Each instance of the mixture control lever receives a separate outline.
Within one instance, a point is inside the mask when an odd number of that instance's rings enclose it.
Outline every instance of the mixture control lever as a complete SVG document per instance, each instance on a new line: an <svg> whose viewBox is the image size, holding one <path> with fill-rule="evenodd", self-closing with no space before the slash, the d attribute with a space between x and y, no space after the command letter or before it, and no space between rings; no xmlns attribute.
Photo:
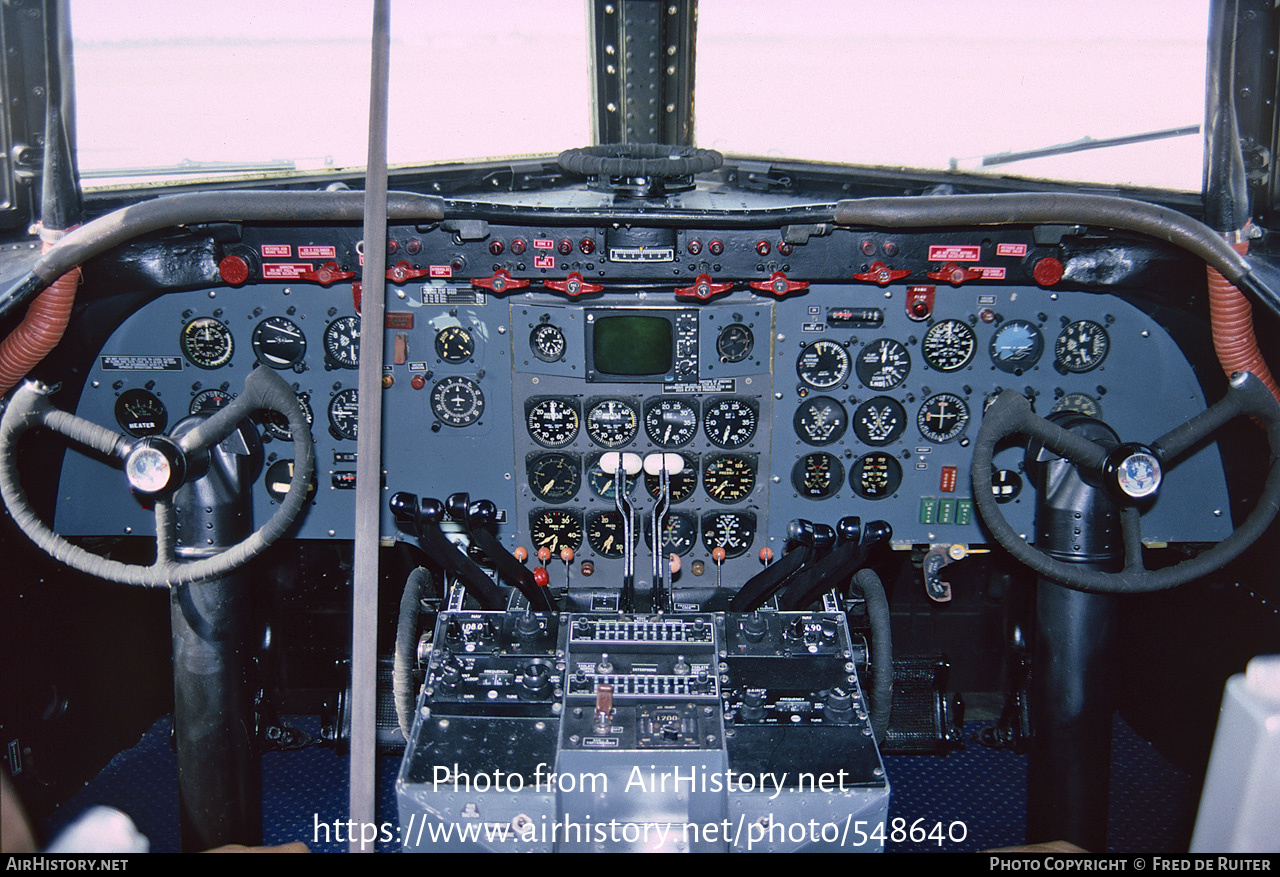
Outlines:
<svg viewBox="0 0 1280 877"><path fill-rule="evenodd" d="M484 610L500 611L504 608L505 602L502 592L479 566L448 539L440 526L445 516L446 506L433 498L417 498L408 492L398 492L391 497L390 507L399 529L415 537L423 551L437 564L454 575L462 584L466 592L476 600Z"/></svg>
<svg viewBox="0 0 1280 877"><path fill-rule="evenodd" d="M778 560L770 564L746 582L730 602L729 609L734 612L753 612L766 602L793 576L809 563L818 536L813 522L797 518L787 524L787 543L793 547Z"/></svg>
<svg viewBox="0 0 1280 877"><path fill-rule="evenodd" d="M491 500L477 500L468 506L465 520L473 541L493 563L500 579L521 592L534 611L556 611L556 603L548 588L538 586L532 572L504 547L492 529L497 519L497 507Z"/></svg>
<svg viewBox="0 0 1280 877"><path fill-rule="evenodd" d="M893 528L885 521L870 521L863 527L857 516L847 516L839 521L834 531L837 535L836 544L829 554L792 579L779 601L780 608L786 611L798 611L808 606L822 593L836 587L843 590L856 570L861 567L872 547L891 538Z"/></svg>

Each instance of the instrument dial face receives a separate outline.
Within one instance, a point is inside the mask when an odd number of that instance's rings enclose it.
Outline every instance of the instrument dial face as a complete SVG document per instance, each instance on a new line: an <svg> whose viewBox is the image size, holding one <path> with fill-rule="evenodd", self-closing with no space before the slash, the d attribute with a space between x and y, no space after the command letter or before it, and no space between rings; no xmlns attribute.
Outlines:
<svg viewBox="0 0 1280 877"><path fill-rule="evenodd" d="M220 321L211 317L198 317L187 323L181 331L180 344L184 356L194 365L203 369L214 369L224 366L231 360L234 349L234 341L230 329Z"/></svg>
<svg viewBox="0 0 1280 877"><path fill-rule="evenodd" d="M327 411L330 430L336 437L353 441L357 439L359 410L358 405L358 391L353 388L348 388L337 391L330 400Z"/></svg>
<svg viewBox="0 0 1280 877"><path fill-rule="evenodd" d="M818 389L830 389L844 383L848 376L851 368L850 355L844 346L834 340L824 339L808 345L801 353L797 361L797 374L804 383Z"/></svg>
<svg viewBox="0 0 1280 877"><path fill-rule="evenodd" d="M166 407L156 395L144 389L132 388L121 393L115 404L115 416L120 427L128 434L135 437L146 437L163 433L168 423L168 415Z"/></svg>
<svg viewBox="0 0 1280 877"><path fill-rule="evenodd" d="M726 398L713 401L704 412L704 430L709 441L720 448L733 449L745 446L754 436L758 427L759 415L753 403L743 399Z"/></svg>
<svg viewBox="0 0 1280 877"><path fill-rule="evenodd" d="M333 321L325 329L323 340L326 357L330 364L341 368L352 369L358 368L360 344L360 318L355 316L344 316Z"/></svg>
<svg viewBox="0 0 1280 877"><path fill-rule="evenodd" d="M1015 374L1021 374L1035 366L1043 352L1044 346L1043 336L1036 324L1023 320L1010 320L1001 324L992 337L989 350L993 364L1003 371Z"/></svg>
<svg viewBox="0 0 1280 877"><path fill-rule="evenodd" d="M952 372L960 370L969 364L973 358L977 347L976 335L972 327L963 321L954 319L937 322L927 331L922 343L922 349L924 360L930 367L943 372Z"/></svg>
<svg viewBox="0 0 1280 877"><path fill-rule="evenodd" d="M265 319L256 326L251 339L251 346L259 362L271 368L280 369L294 368L301 365L306 352L306 338L301 329L289 319L277 316Z"/></svg>
<svg viewBox="0 0 1280 877"><path fill-rule="evenodd" d="M860 382L871 389L885 391L896 388L906 380L911 368L911 358L905 345L893 339L880 339L867 344L857 355L856 373Z"/></svg>
<svg viewBox="0 0 1280 877"><path fill-rule="evenodd" d="M1085 373L1100 366L1109 352L1109 336L1103 326L1095 322L1081 319L1066 326L1057 337L1055 345L1055 365L1062 371L1073 373Z"/></svg>
<svg viewBox="0 0 1280 877"><path fill-rule="evenodd" d="M851 466L850 477L850 486L857 495L865 499L878 500L892 495L900 486L902 478L902 469L898 459L885 452L872 452L861 457Z"/></svg>
<svg viewBox="0 0 1280 877"><path fill-rule="evenodd" d="M1054 404L1051 412L1066 411L1078 413L1091 417L1100 419L1102 416L1100 403L1090 395L1082 393L1068 393Z"/></svg>
<svg viewBox="0 0 1280 877"><path fill-rule="evenodd" d="M483 414L485 402L483 392L477 383L465 377L456 376L444 378L433 387L430 396L431 410L440 422L452 427L465 427L476 423Z"/></svg>
<svg viewBox="0 0 1280 877"><path fill-rule="evenodd" d="M576 551L581 546L583 531L580 513L571 510L551 509L532 511L530 521L530 534L534 555L541 548L546 547L554 558L558 556L562 548L568 547Z"/></svg>
<svg viewBox="0 0 1280 877"><path fill-rule="evenodd" d="M535 456L528 461L527 466L529 488L537 498L546 502L557 504L568 502L576 495L581 485L581 470L578 457L563 453L547 453Z"/></svg>
<svg viewBox="0 0 1280 877"><path fill-rule="evenodd" d="M664 520L661 538L661 553L665 557L673 553L682 556L687 555L698 542L698 523L693 514L684 512L669 512ZM645 543L652 544L652 516L645 518Z"/></svg>
<svg viewBox="0 0 1280 877"><path fill-rule="evenodd" d="M890 397L880 396L868 400L860 405L853 415L853 424L855 435L865 444L873 446L884 446L897 441L904 433L908 422L906 411L900 403Z"/></svg>
<svg viewBox="0 0 1280 877"><path fill-rule="evenodd" d="M615 510L606 510L593 513L587 519L586 534L589 545L598 554L604 557L617 558L625 554L625 538L624 521L622 515ZM639 533L633 533L633 542L637 539Z"/></svg>
<svg viewBox="0 0 1280 877"><path fill-rule="evenodd" d="M815 452L803 456L794 466L792 472L792 483L799 496L807 499L820 500L830 498L836 495L843 484L844 476L844 469L838 458L826 452Z"/></svg>
<svg viewBox="0 0 1280 877"><path fill-rule="evenodd" d="M561 398L544 398L528 407L526 418L527 429L531 438L537 443L548 448L563 447L573 442L579 432L580 418L576 402Z"/></svg>
<svg viewBox="0 0 1280 877"><path fill-rule="evenodd" d="M291 486L294 473L295 461L291 459L277 459L267 470L263 480L268 495L277 502L283 502ZM311 500L314 496L316 489L316 484L313 472L306 496L307 500Z"/></svg>
<svg viewBox="0 0 1280 877"><path fill-rule="evenodd" d="M455 363L463 363L472 357L475 351L475 342L472 333L467 329L460 326L450 326L440 330L435 337L435 349L439 358L446 362Z"/></svg>
<svg viewBox="0 0 1280 877"><path fill-rule="evenodd" d="M607 448L616 448L624 446L632 442L638 433L639 418L635 405L628 401L620 399L604 399L592 404L586 414L586 430L590 439L599 446Z"/></svg>
<svg viewBox="0 0 1280 877"><path fill-rule="evenodd" d="M922 436L931 443L942 444L955 440L963 433L969 421L970 415L968 406L963 399L953 394L943 393L931 397L922 404L917 416L917 425Z"/></svg>
<svg viewBox="0 0 1280 877"><path fill-rule="evenodd" d="M847 413L841 403L833 398L825 396L815 396L807 399L799 406L793 418L793 428L802 441L810 445L823 446L837 442L844 434L848 425Z"/></svg>
<svg viewBox="0 0 1280 877"><path fill-rule="evenodd" d="M566 339L562 330L556 325L549 323L543 323L534 327L530 335L530 347L535 356L539 359L546 362L556 362L563 358L566 348Z"/></svg>
<svg viewBox="0 0 1280 877"><path fill-rule="evenodd" d="M702 538L705 549L710 552L719 547L725 549L726 559L740 556L748 551L753 541L756 527L756 516L749 512L721 512L704 515L701 521Z"/></svg>
<svg viewBox="0 0 1280 877"><path fill-rule="evenodd" d="M669 475L670 502L675 503L682 502L690 497L696 488L698 479L698 461L696 457L688 454L682 454L684 465L681 473ZM644 477L645 490L653 497L657 499L661 486L661 476L645 472Z"/></svg>
<svg viewBox="0 0 1280 877"><path fill-rule="evenodd" d="M644 423L647 436L658 447L669 449L682 447L690 443L696 436L698 425L698 414L696 406L692 403L683 399L672 397L665 397L649 401L644 408Z"/></svg>
<svg viewBox="0 0 1280 877"><path fill-rule="evenodd" d="M226 405L235 398L235 394L218 388L211 388L202 391L193 396L189 408L189 414L195 414L203 412L212 412Z"/></svg>
<svg viewBox="0 0 1280 877"><path fill-rule="evenodd" d="M614 487L615 481L615 476L613 472L606 473L600 469L598 463L601 455L595 455L587 459L587 479L588 485L594 495L606 500L613 501L615 493ZM625 495L630 496L640 477L639 473L630 476L624 472L624 489Z"/></svg>
<svg viewBox="0 0 1280 877"><path fill-rule="evenodd" d="M714 501L727 504L743 501L748 497L754 488L756 479L755 463L749 457L738 455L718 455L707 459L704 465L703 484L706 492Z"/></svg>
<svg viewBox="0 0 1280 877"><path fill-rule="evenodd" d="M716 349L723 363L736 363L745 360L752 352L754 345L754 335L749 327L740 323L734 323L721 328L716 343Z"/></svg>
<svg viewBox="0 0 1280 877"><path fill-rule="evenodd" d="M277 412L269 411L261 411L255 417L268 435L282 441L291 441L292 439L287 418ZM313 412L311 407L309 393L298 393L297 398L309 427L313 422Z"/></svg>

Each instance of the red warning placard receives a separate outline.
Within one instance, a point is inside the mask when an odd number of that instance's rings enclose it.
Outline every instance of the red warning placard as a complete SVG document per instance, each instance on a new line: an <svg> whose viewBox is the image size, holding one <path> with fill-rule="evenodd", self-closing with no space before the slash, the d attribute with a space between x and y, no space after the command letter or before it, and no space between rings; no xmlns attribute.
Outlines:
<svg viewBox="0 0 1280 877"><path fill-rule="evenodd" d="M1004 279L1006 276L1006 269L1003 267L989 266L975 266L975 270L982 272L983 279Z"/></svg>
<svg viewBox="0 0 1280 877"><path fill-rule="evenodd" d="M998 243L996 249L996 256L1024 257L1027 253L1028 248L1026 244L1018 243Z"/></svg>
<svg viewBox="0 0 1280 877"><path fill-rule="evenodd" d="M535 268L544 269L555 268L555 256L535 256L534 261Z"/></svg>
<svg viewBox="0 0 1280 877"><path fill-rule="evenodd" d="M555 241L551 239L533 239L532 244L535 249L553 249L555 246Z"/></svg>
<svg viewBox="0 0 1280 877"><path fill-rule="evenodd" d="M976 261L980 259L980 245L930 245L928 257L929 261Z"/></svg>
<svg viewBox="0 0 1280 877"><path fill-rule="evenodd" d="M263 271L263 277L267 279L294 279L313 269L313 263L264 263L262 267Z"/></svg>
<svg viewBox="0 0 1280 877"><path fill-rule="evenodd" d="M312 245L300 245L298 248L298 257L315 259L324 258L336 258L336 248L332 246Z"/></svg>
<svg viewBox="0 0 1280 877"><path fill-rule="evenodd" d="M452 276L452 269L450 265L431 265L429 268L429 277L436 278L447 278Z"/></svg>

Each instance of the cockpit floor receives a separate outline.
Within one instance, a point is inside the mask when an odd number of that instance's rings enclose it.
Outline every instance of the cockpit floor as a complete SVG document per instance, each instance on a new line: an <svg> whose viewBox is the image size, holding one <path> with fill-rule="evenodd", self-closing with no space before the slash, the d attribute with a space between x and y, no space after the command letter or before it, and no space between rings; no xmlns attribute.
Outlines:
<svg viewBox="0 0 1280 877"><path fill-rule="evenodd" d="M1010 751L988 749L975 742L985 722L968 722L965 727L966 748L945 756L892 756L884 758L892 791L885 849L890 852L970 852L1024 843L1027 759ZM1109 829L1110 851L1133 853L1175 853L1187 850L1196 804L1193 781L1117 717L1114 730ZM266 753L263 758L264 842L271 845L301 840L313 851L338 852L346 850L348 759L327 748L313 746L300 750ZM180 847L177 819L176 761L169 744L170 717L160 718L133 747L117 755L100 774L40 825L47 840L91 805L110 805L129 814L156 852L178 852ZM377 818L394 830L397 817L394 788L400 758L379 756ZM929 833L934 837L913 844L910 831L913 824ZM295 724L314 736L320 730L302 719ZM395 851L397 843L378 841L379 851ZM333 823L342 822L341 835Z"/></svg>

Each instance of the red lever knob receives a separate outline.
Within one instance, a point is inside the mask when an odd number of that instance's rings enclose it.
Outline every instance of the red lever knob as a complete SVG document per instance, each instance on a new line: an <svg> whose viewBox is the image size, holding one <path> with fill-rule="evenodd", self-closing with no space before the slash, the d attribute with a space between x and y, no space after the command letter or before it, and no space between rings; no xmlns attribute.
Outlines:
<svg viewBox="0 0 1280 877"><path fill-rule="evenodd" d="M931 279L943 282L947 282L957 286L968 280L979 279L985 276L981 270L965 267L948 261L940 270L926 274Z"/></svg>
<svg viewBox="0 0 1280 877"><path fill-rule="evenodd" d="M911 271L902 269L892 269L882 262L877 261L871 265L867 272L853 274L854 279L867 282L873 282L885 287L896 280L908 277Z"/></svg>
<svg viewBox="0 0 1280 877"><path fill-rule="evenodd" d="M548 587L550 579L548 571L544 567L540 566L533 569L533 576L535 583L538 587Z"/></svg>
<svg viewBox="0 0 1280 877"><path fill-rule="evenodd" d="M232 254L225 257L219 262L219 272L223 281L232 286L239 286L248 280L250 272L248 262L241 256Z"/></svg>
<svg viewBox="0 0 1280 877"><path fill-rule="evenodd" d="M544 546L538 548L537 552L537 556L540 562L544 564L551 558L551 552L549 548Z"/></svg>
<svg viewBox="0 0 1280 877"><path fill-rule="evenodd" d="M387 279L394 283L402 283L408 280L422 277L429 275L429 269L415 269L408 262L402 261L387 269L386 274Z"/></svg>
<svg viewBox="0 0 1280 877"><path fill-rule="evenodd" d="M349 279L356 276L355 271L344 271L334 262L330 261L322 264L319 268L303 272L298 275L298 279L315 282L323 286L327 286L337 281Z"/></svg>
<svg viewBox="0 0 1280 877"><path fill-rule="evenodd" d="M679 287L674 290L677 297L701 300L706 300L718 294L730 291L734 287L732 282L719 283L713 282L711 277L704 273L696 277L693 285L685 287Z"/></svg>
<svg viewBox="0 0 1280 877"><path fill-rule="evenodd" d="M577 272L571 272L565 280L561 281L548 280L544 282L544 286L550 289L561 292L573 298L583 294L603 291L603 286L585 281L581 274Z"/></svg>
<svg viewBox="0 0 1280 877"><path fill-rule="evenodd" d="M473 278L471 282L473 286L485 288L496 294L502 294L509 291L529 286L530 280L513 278L508 271L499 268L490 278Z"/></svg>
<svg viewBox="0 0 1280 877"><path fill-rule="evenodd" d="M767 281L754 281L749 284L751 288L781 297L790 293L809 288L809 283L790 280L784 272L779 271L773 273Z"/></svg>

